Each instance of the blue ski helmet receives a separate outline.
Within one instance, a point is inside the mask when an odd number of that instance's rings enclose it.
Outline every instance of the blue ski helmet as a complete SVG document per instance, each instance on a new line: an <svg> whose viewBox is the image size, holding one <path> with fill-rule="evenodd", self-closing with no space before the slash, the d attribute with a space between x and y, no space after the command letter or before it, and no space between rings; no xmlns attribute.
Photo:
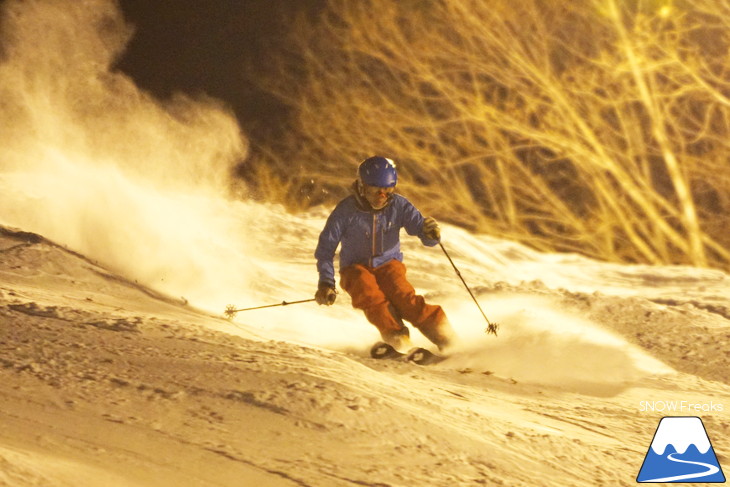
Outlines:
<svg viewBox="0 0 730 487"><path fill-rule="evenodd" d="M390 159L380 156L374 156L366 159L361 163L358 169L358 176L361 182L369 186L382 187L394 187L397 182L397 173L395 163Z"/></svg>

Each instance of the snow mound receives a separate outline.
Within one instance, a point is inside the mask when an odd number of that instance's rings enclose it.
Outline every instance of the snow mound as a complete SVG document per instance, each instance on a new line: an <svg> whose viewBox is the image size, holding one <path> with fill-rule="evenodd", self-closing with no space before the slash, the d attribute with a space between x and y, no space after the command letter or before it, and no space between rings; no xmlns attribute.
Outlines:
<svg viewBox="0 0 730 487"><path fill-rule="evenodd" d="M497 374L528 382L573 387L595 384L612 385L632 382L651 374L669 374L673 370L620 336L581 316L566 311L564 305L546 297L523 295L499 295L482 304L490 310L491 320L500 324L498 338L486 334L471 322L459 321L459 316L471 315L471 310L464 309L467 303L453 313L463 344L455 350L454 357L448 362L451 366L485 368Z"/></svg>

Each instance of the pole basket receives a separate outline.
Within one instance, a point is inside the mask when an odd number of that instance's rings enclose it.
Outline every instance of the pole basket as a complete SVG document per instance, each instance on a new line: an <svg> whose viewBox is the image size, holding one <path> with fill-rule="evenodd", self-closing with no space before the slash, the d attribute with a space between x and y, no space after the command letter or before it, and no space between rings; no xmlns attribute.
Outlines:
<svg viewBox="0 0 730 487"><path fill-rule="evenodd" d="M235 306L233 305L228 305L225 310L224 314L227 319L231 319L236 316L237 311Z"/></svg>
<svg viewBox="0 0 730 487"><path fill-rule="evenodd" d="M489 334L493 334L497 337L497 332L499 328L499 324L495 323L489 322L488 327L485 329L485 333Z"/></svg>

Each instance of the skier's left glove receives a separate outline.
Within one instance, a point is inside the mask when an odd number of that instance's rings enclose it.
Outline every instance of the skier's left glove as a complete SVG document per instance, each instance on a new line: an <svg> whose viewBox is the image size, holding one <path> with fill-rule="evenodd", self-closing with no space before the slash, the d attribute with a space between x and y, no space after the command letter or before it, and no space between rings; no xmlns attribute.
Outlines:
<svg viewBox="0 0 730 487"><path fill-rule="evenodd" d="M320 284L320 285L315 295L315 301L320 305L325 305L329 306L335 303L337 293L334 287L327 284Z"/></svg>
<svg viewBox="0 0 730 487"><path fill-rule="evenodd" d="M423 225L423 233L426 238L439 241L441 237L440 232L440 228L436 220L432 217L425 217Z"/></svg>

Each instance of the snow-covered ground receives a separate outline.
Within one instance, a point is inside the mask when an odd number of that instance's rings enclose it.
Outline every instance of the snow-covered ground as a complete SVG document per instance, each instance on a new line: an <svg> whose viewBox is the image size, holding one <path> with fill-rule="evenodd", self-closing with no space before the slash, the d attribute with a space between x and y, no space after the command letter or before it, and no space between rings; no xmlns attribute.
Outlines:
<svg viewBox="0 0 730 487"><path fill-rule="evenodd" d="M490 319L501 324L498 338L484 333L484 321L440 250L424 248L409 240L405 248L411 279L432 301L442 303L465 340L449 360L429 367L368 358L367 348L378 336L343 293L331 309L311 303L240 313L232 323L219 317L225 307L190 306L126 279L83 256L36 236L4 230L0 245L0 485L31 486L413 485L479 485L540 486L633 485L660 418L666 415L701 415L722 465L730 458L730 308L729 277L716 271L607 265L572 256L540 255L513 244L444 227L444 242ZM242 304L267 304L310 297L316 277L311 254L323 213L293 216L270 206L243 204L248 212L255 211L261 224L251 229L250 242L267 242L254 267L269 279L256 280ZM650 404L661 410L675 402L680 411L647 410Z"/></svg>

